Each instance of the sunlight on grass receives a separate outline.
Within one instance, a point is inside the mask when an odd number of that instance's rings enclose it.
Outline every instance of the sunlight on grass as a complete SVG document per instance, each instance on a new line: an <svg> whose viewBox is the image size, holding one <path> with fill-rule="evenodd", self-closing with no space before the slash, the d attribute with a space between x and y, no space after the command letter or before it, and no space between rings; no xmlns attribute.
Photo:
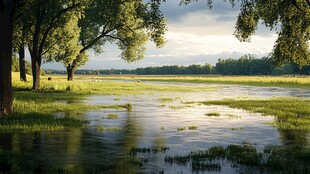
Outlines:
<svg viewBox="0 0 310 174"><path fill-rule="evenodd" d="M129 82L104 81L97 82L91 81L92 77L88 76L80 76L79 80L73 81L66 81L66 79L59 75L52 76L52 80L48 82L47 77L42 77L41 81L41 85L39 91L43 91L48 92L50 91L55 92L67 92L77 94L82 94L87 95L91 94L112 95L123 95L138 94L154 92L208 92L217 90L213 87L205 88L207 87L187 87L172 85L147 84L143 83ZM20 82L18 78L18 74L13 72L13 88L17 91L30 89L32 84L31 81L27 82Z"/></svg>
<svg viewBox="0 0 310 174"><path fill-rule="evenodd" d="M146 81L157 81L174 82L197 83L223 84L238 84L242 85L261 86L273 86L282 87L301 88L305 88L310 89L310 78L307 76L228 76L212 75L214 76L206 75L121 75L123 76L117 75L111 75L107 76L96 76L95 79L110 80L140 80L141 82ZM84 75L79 77L84 78ZM89 76L89 78L92 77L94 76Z"/></svg>
<svg viewBox="0 0 310 174"><path fill-rule="evenodd" d="M308 100L296 98L273 98L266 100L236 100L230 99L218 101L207 101L202 103L209 105L226 105L230 107L235 108L244 109L252 112L261 113L264 115L271 115L276 116L277 119L271 125L281 129L310 129L310 101Z"/></svg>

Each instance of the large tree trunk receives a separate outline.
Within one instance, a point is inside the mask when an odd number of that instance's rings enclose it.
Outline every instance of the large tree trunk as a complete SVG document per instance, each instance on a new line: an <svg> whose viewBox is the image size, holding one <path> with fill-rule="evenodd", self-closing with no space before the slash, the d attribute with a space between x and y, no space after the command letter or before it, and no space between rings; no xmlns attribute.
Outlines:
<svg viewBox="0 0 310 174"><path fill-rule="evenodd" d="M38 60L39 58L32 56L31 55L32 65L32 69L33 83L32 90L38 90L40 86L40 70L41 62Z"/></svg>
<svg viewBox="0 0 310 174"><path fill-rule="evenodd" d="M72 81L73 79L74 73L74 69L70 67L67 67L67 79L68 81Z"/></svg>
<svg viewBox="0 0 310 174"><path fill-rule="evenodd" d="M73 65L69 64L66 66L67 72L67 79L68 81L72 81L73 80L74 72L76 69L76 64L74 60L72 64Z"/></svg>
<svg viewBox="0 0 310 174"><path fill-rule="evenodd" d="M27 81L26 74L26 66L25 61L26 63L25 56L25 50L24 45L21 45L19 49L19 60L20 76L20 80L23 81Z"/></svg>
<svg viewBox="0 0 310 174"><path fill-rule="evenodd" d="M11 66L12 64L12 50L13 28L13 12L12 14L14 0L0 0L0 116L6 115L10 114L13 110L12 86Z"/></svg>

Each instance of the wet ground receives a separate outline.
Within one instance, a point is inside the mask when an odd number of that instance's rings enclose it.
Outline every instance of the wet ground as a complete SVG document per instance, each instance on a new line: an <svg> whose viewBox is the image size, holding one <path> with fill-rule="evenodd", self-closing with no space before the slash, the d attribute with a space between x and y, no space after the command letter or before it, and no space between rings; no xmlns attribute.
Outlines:
<svg viewBox="0 0 310 174"><path fill-rule="evenodd" d="M130 103L133 107L132 111L118 110L113 109L87 112L77 115L73 113L57 113L57 117L73 117L90 121L89 127L82 129L72 129L54 132L16 133L0 133L0 151L13 152L21 155L17 157L8 157L8 166L0 166L1 171L19 171L25 170L29 172L34 171L66 173L66 172L79 173L192 173L190 166L186 165L169 164L164 161L165 156L184 155L192 151L203 150L213 146L235 144L252 144L259 151L268 145L279 145L294 144L309 146L310 142L310 133L306 131L280 131L266 123L274 121L274 116L262 116L258 113L250 113L246 111L222 106L210 106L194 104L184 104L184 102L193 101L219 100L225 98L236 98L240 99L253 98L266 98L284 96L310 98L310 90L269 87L255 87L232 85L205 85L207 87L211 86L216 87L218 91L210 92L175 93L163 93L123 96L92 96L82 102L95 105L106 104L125 104ZM164 152L132 153L132 148L166 148ZM221 173L237 173L236 169L227 164L222 167ZM167 83L171 85L205 86L202 84ZM19 160L29 160L29 166L19 166ZM219 173L219 171L201 171L198 173ZM205 116L209 113L218 113L220 116ZM108 119L109 114L114 114L118 118Z"/></svg>

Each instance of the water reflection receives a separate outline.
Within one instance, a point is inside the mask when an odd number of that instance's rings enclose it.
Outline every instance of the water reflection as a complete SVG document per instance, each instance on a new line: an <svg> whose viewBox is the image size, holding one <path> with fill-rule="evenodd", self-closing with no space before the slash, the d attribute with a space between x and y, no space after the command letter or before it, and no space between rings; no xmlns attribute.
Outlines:
<svg viewBox="0 0 310 174"><path fill-rule="evenodd" d="M252 144L259 152L269 145L296 145L309 146L310 135L309 131L298 131L278 130L265 123L274 121L274 117L263 117L259 114L247 112L243 110L230 108L223 106L188 105L184 106L181 101L193 101L216 100L223 98L243 96L256 97L288 96L303 97L309 97L310 92L305 90L270 88L248 87L222 85L219 91L206 93L193 92L189 93L163 93L151 95L123 96L118 100L114 100L116 96L94 96L87 98L84 102L88 104L123 104L130 103L134 106L131 112L120 110L109 109L97 111L90 111L80 114L72 112L55 114L59 117L71 117L91 121L86 129L67 129L63 131L22 133L23 132L0 133L0 172L6 173L118 173L192 173L191 167L187 166L170 165L164 161L165 156L184 155L192 151L201 150L220 145L225 147L231 144ZM135 147L139 148L148 147L168 147L167 152L149 153L139 153L135 155L130 155L130 150ZM120 127L122 131L97 131L96 126L113 127ZM221 172L237 173L238 171L228 166L222 167ZM218 112L220 117L209 117L204 115L210 112ZM109 113L119 114L117 119L106 119ZM158 98L173 98L172 102L162 103ZM197 130L189 130L189 126L197 126ZM185 127L185 131L178 131L178 127ZM206 171L200 173L210 173Z"/></svg>
<svg viewBox="0 0 310 174"><path fill-rule="evenodd" d="M280 138L281 139L283 144L286 145L294 145L309 146L310 144L310 132L307 130L279 130Z"/></svg>

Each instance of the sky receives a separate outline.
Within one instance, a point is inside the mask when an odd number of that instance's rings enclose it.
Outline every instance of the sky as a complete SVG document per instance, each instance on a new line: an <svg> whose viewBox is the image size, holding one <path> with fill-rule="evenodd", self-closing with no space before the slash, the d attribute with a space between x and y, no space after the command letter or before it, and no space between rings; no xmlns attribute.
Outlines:
<svg viewBox="0 0 310 174"><path fill-rule="evenodd" d="M277 36L275 32L267 28L260 24L255 34L251 38L251 42L241 42L233 35L240 5L237 3L233 9L229 2L224 2L220 0L214 1L212 11L207 6L205 0L194 2L186 6L179 6L179 0L170 0L162 4L161 9L164 15L167 19L167 24L168 30L166 33L167 42L163 48L157 49L152 42L148 42L144 60L128 64L123 60L119 56L121 52L114 44L105 44L103 48L104 52L98 56L89 51L90 58L87 64L78 69L133 69L143 67L173 65L182 65L186 66L194 64L199 64L203 65L207 63L214 65L220 57L222 59L232 58L236 59L246 54L251 54L258 58L266 56L271 52ZM41 65L43 69L52 69L65 70L64 65L57 63L49 63Z"/></svg>

